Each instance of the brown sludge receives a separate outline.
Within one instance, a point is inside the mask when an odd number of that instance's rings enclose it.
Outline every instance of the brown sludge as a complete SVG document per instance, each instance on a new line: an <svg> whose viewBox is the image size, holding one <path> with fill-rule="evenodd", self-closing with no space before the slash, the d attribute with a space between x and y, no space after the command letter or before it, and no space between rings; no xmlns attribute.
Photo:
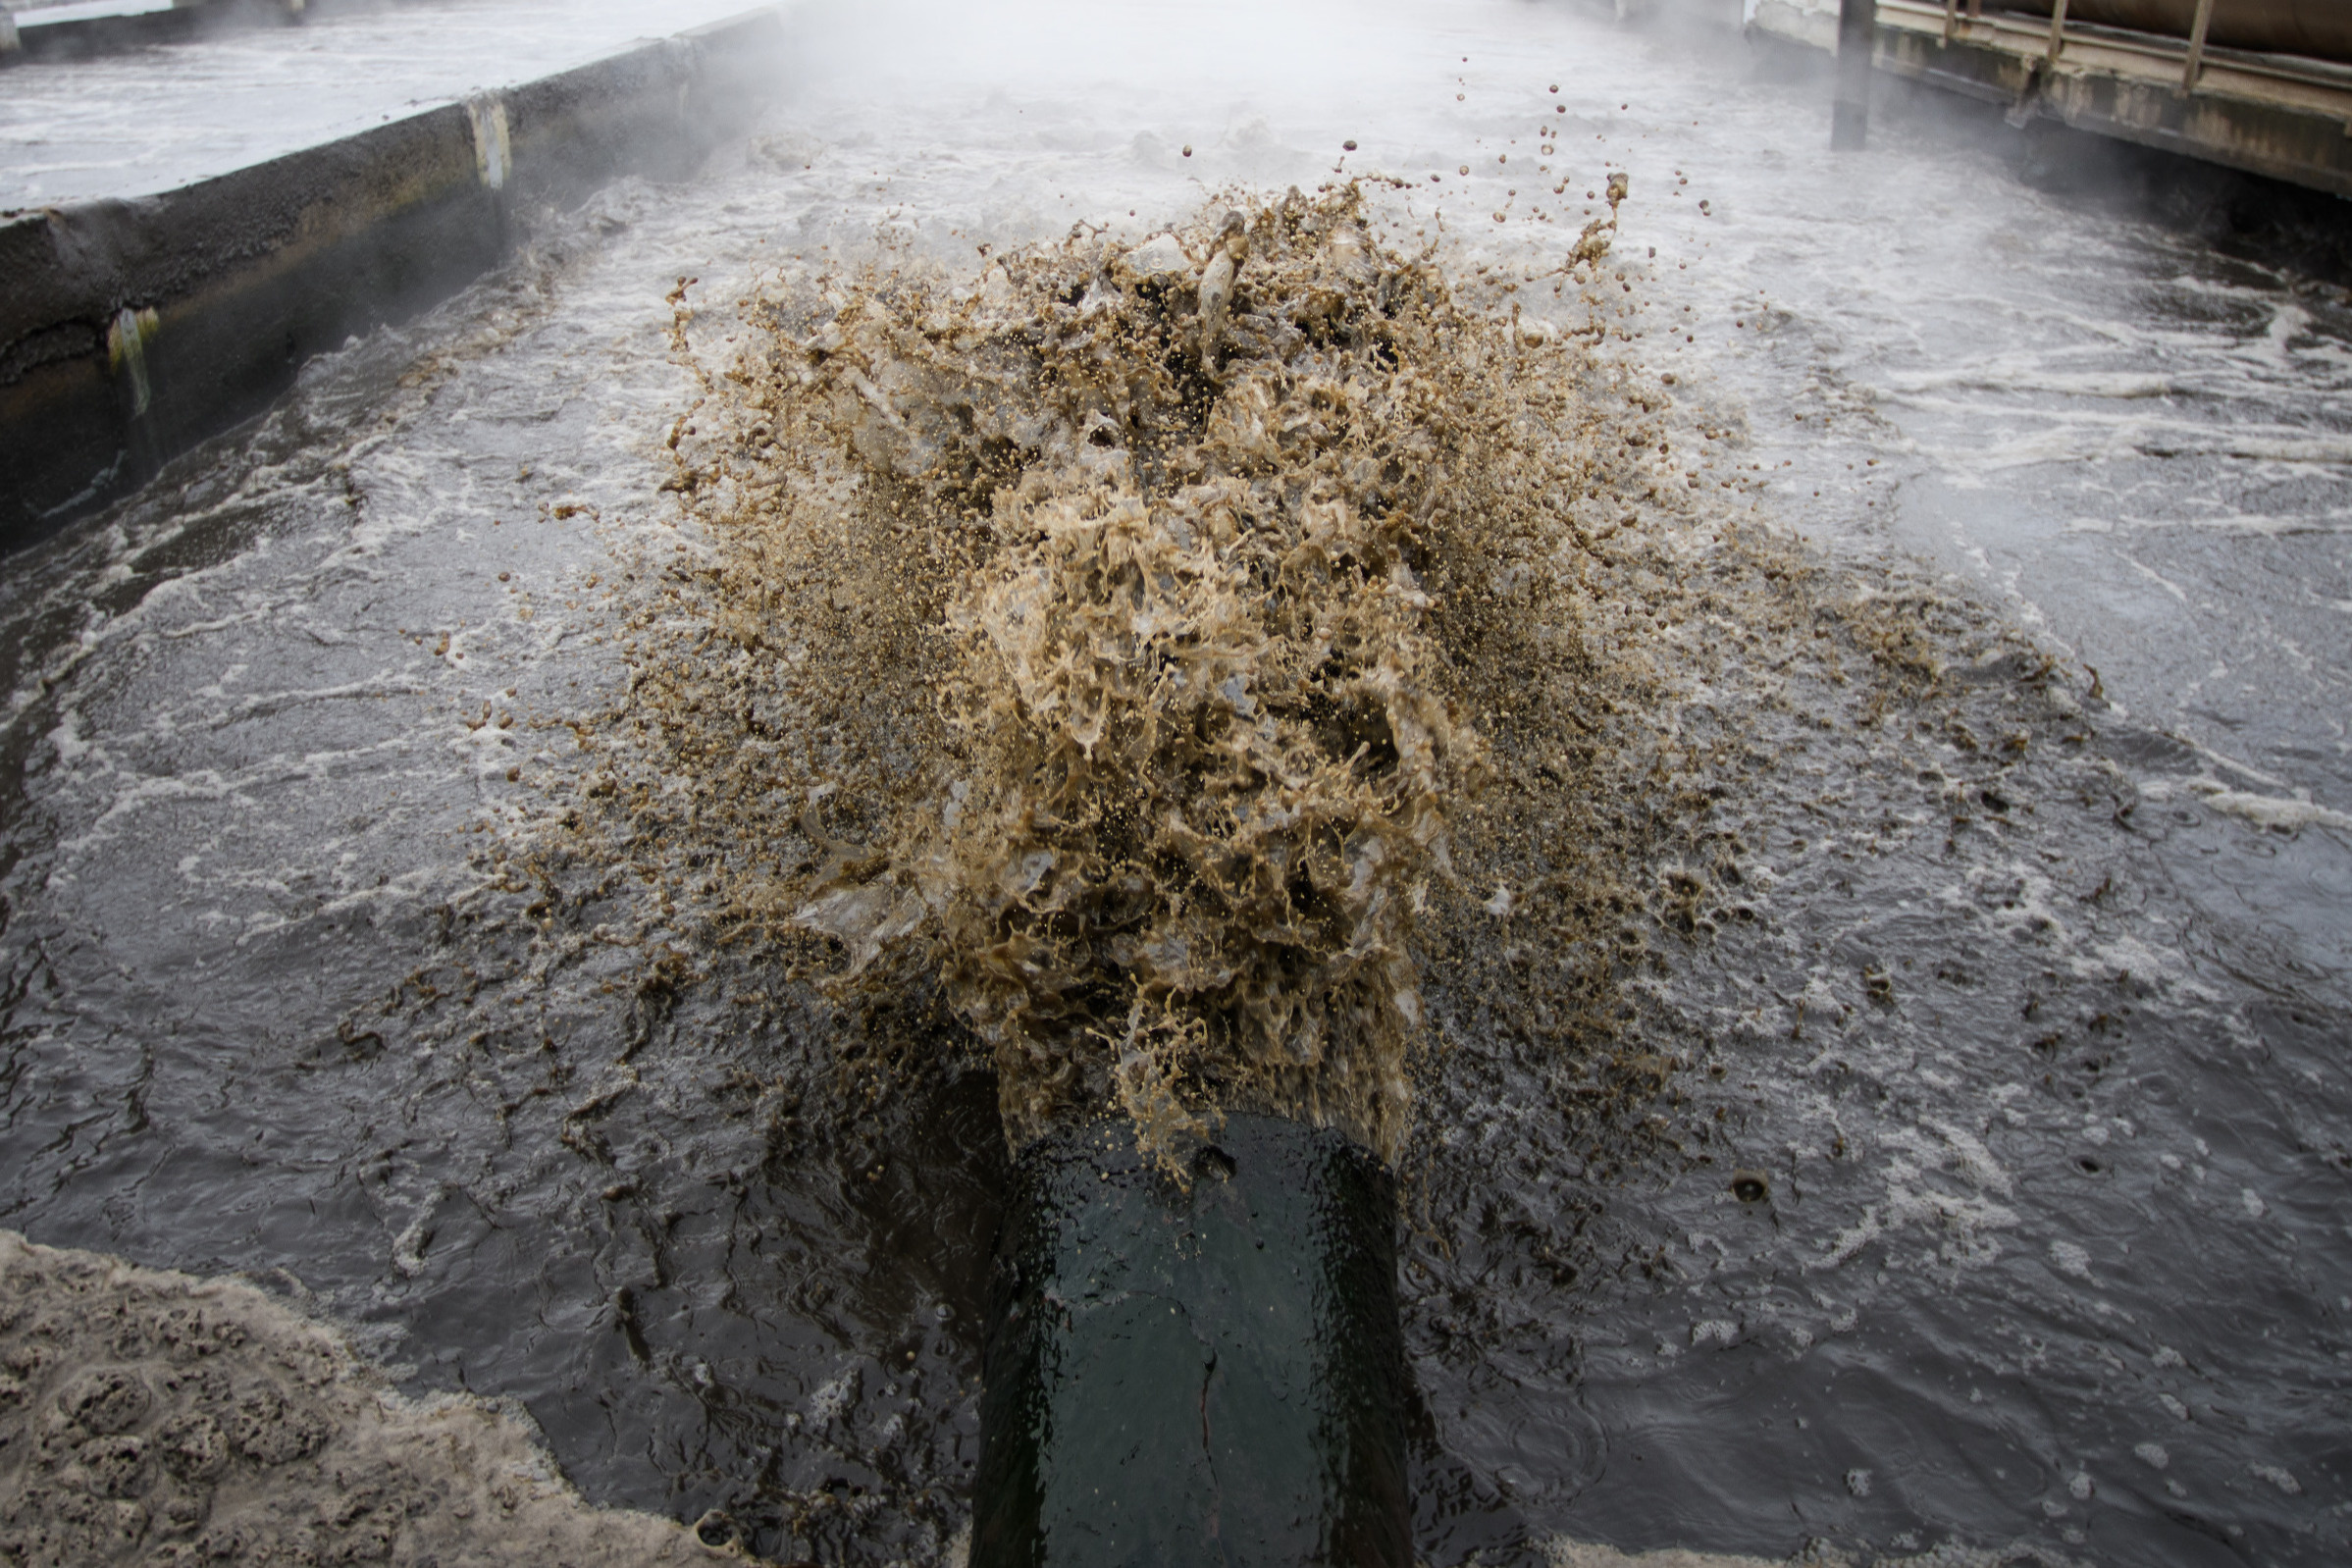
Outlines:
<svg viewBox="0 0 2352 1568"><path fill-rule="evenodd" d="M524 1423L497 1407L463 1398L404 1399L339 1335L243 1283L137 1268L100 1255L29 1244L14 1231L0 1231L0 1563L25 1564L319 1563L376 1561L397 1564L680 1564L742 1556L719 1521L705 1522L718 1548L667 1518L590 1506L558 1477Z"/></svg>
<svg viewBox="0 0 2352 1568"><path fill-rule="evenodd" d="M1556 939L1531 979L1560 1034L1600 1017L1620 955L1595 932L1624 845L1577 785L1639 679L1588 649L1599 546L1573 514L1603 497L1599 370L1585 339L1458 302L1435 261L1384 252L1351 190L1250 205L1132 248L1088 235L992 260L975 284L907 261L772 287L744 302L753 340L672 431L678 477L709 553L662 563L669 597L645 605L632 698L601 725L601 791L637 845L663 844L675 887L737 937L837 944L836 986L893 993L930 978L995 1061L1008 1131L1019 1143L1059 1118L1122 1108L1170 1150L1219 1108L1248 1105L1341 1126L1392 1156L1404 1137L1422 1001L1416 948L1452 908L1551 921ZM1544 828L1542 843L1487 826L1486 810ZM1607 249L1598 229L1578 249L1588 265Z"/></svg>

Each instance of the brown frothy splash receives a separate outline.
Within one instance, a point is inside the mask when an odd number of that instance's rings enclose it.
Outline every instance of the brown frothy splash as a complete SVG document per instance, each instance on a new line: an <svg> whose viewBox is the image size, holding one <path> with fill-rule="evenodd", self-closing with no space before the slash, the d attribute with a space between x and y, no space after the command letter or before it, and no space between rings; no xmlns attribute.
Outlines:
<svg viewBox="0 0 2352 1568"><path fill-rule="evenodd" d="M1405 1135L1425 948L1450 924L1514 919L1543 950L1511 969L1556 1035L1598 1020L1621 954L1593 927L1622 918L1611 889L1627 815L1585 786L1638 676L1590 651L1587 632L1640 620L1595 591L1609 559L1577 512L1616 508L1586 341L1458 301L1434 261L1382 249L1352 189L1223 211L1132 249L1085 236L993 260L975 284L909 263L770 287L741 303L753 340L673 431L682 490L708 542L663 566L674 599L647 604L633 699L602 725L612 787L634 817L692 843L671 880L732 931L771 941L849 994L897 995L927 977L995 1060L1008 1131L1019 1143L1061 1117L1119 1107L1167 1147L1224 1107L1267 1108L1340 1126L1392 1155Z"/></svg>

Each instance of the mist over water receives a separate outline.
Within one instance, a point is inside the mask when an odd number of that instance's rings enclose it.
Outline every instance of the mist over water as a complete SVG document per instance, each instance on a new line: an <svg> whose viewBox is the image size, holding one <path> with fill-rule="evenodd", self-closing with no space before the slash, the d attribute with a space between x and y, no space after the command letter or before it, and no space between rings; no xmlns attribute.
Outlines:
<svg viewBox="0 0 2352 1568"><path fill-rule="evenodd" d="M1178 228L1203 256L1223 213L1365 175L1369 244L1429 266L1465 317L1462 365L1520 338L1574 490L1542 486L1561 590L1539 616L1488 582L1497 625L1575 624L1591 672L1538 723L1505 720L1507 688L1438 640L1493 777L1446 796L1456 871L1410 934L1426 1019L1405 1132L1407 1333L1428 1420L1416 1455L1422 1548L1433 1563L1532 1553L1555 1536L1785 1555L1815 1540L1869 1554L1981 1551L1993 1560L2325 1563L2343 1556L2352 1470L2341 1424L2347 1297L2345 605L2344 294L2012 177L2004 145L1965 115L1882 105L1869 154L1832 160L1817 95L1759 77L1736 40L1621 31L1581 8L811 8L795 14L803 67L755 140L687 188L615 187L464 300L316 367L281 412L11 570L3 1224L178 1268L283 1270L421 1383L519 1395L590 1493L691 1516L725 1505L777 1556L925 1558L955 1532L971 1455L976 1293L1005 1150L997 1080L934 967L845 993L844 953L791 918L742 919L746 878L818 878L888 835L882 796L826 804L805 866L724 847L764 770L756 745L927 779L929 742L885 678L738 723L692 688L747 645L855 672L863 625L923 612L818 577L756 610L705 474L759 453L732 368L810 337L871 278L974 291L1006 255L1097 257ZM1556 275L1621 171L1632 190L1599 265ZM876 382L900 411L931 392Z"/></svg>

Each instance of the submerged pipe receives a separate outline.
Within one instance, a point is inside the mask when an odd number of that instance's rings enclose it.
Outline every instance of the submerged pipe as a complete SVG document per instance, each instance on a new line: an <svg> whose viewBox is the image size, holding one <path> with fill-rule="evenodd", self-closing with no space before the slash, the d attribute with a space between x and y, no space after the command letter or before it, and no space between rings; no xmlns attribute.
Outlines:
<svg viewBox="0 0 2352 1568"><path fill-rule="evenodd" d="M2299 55L2317 59L2352 63L2352 5L2343 0L2214 0L2205 41L2215 46ZM2199 0L2067 0L2066 22L2127 28L2182 39L2192 36ZM2050 17L2056 0L1988 0L1993 10Z"/></svg>
<svg viewBox="0 0 2352 1568"><path fill-rule="evenodd" d="M1395 1295L1395 1182L1382 1163L1340 1134L1275 1118L1231 1114L1177 1176L1139 1151L1127 1124L1107 1122L1042 1138L1020 1155L992 1277L970 1568L1113 1568L1180 1562L1257 1568L1344 1563L1352 1568L1411 1568L1405 1373Z"/></svg>

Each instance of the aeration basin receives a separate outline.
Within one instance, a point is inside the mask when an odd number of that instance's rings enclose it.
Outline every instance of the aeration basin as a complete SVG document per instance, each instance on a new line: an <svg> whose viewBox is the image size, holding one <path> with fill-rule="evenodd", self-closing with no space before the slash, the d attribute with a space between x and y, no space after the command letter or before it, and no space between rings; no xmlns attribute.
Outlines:
<svg viewBox="0 0 2352 1568"><path fill-rule="evenodd" d="M1271 1117L1232 1115L1177 1173L1139 1152L1131 1127L1108 1121L1040 1140L1019 1158L992 1283L973 1522L972 1568L1181 1563L1405 1567L1412 1563L1405 1463L1405 1379L1395 1294L1395 1182L1382 1163L1340 1134Z"/></svg>

